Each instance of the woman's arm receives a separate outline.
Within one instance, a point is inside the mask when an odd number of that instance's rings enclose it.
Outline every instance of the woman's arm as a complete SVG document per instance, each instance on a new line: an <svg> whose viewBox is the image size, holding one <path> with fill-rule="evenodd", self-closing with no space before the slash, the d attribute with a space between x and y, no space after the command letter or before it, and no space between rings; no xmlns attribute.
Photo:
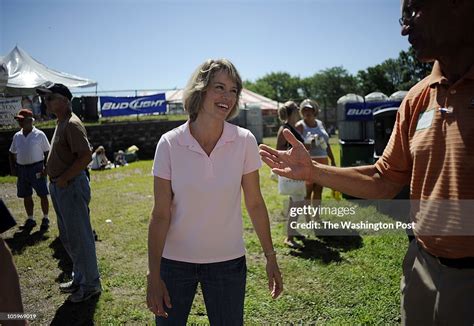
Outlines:
<svg viewBox="0 0 474 326"><path fill-rule="evenodd" d="M302 120L298 121L295 127L295 129L299 132L303 139L307 138L306 137L306 135L303 135L304 129L304 127L302 123ZM303 143L304 147L308 150L310 150L312 146L312 143L309 144Z"/></svg>
<svg viewBox="0 0 474 326"><path fill-rule="evenodd" d="M279 150L286 150L287 148L287 142L283 135L283 132L284 128L285 127L281 126L278 131L277 136L277 141L276 148Z"/></svg>
<svg viewBox="0 0 474 326"><path fill-rule="evenodd" d="M166 317L168 316L163 307L163 301L169 309L171 307L171 301L165 283L161 280L160 271L161 259L164 246L171 219L171 204L172 198L171 181L158 177L154 177L154 206L151 215L148 236L148 255L149 269L148 273L147 301L148 308L156 315Z"/></svg>
<svg viewBox="0 0 474 326"><path fill-rule="evenodd" d="M281 274L278 266L275 252L273 246L270 229L268 213L260 190L258 169L256 171L243 175L242 180L242 187L244 192L245 204L256 233L258 237L267 260L266 269L268 280L268 285L273 298L277 298L283 290L283 286Z"/></svg>
<svg viewBox="0 0 474 326"><path fill-rule="evenodd" d="M304 126L303 125L302 120L301 120L297 122L295 126L295 128L303 137L306 135L303 135L304 130Z"/></svg>

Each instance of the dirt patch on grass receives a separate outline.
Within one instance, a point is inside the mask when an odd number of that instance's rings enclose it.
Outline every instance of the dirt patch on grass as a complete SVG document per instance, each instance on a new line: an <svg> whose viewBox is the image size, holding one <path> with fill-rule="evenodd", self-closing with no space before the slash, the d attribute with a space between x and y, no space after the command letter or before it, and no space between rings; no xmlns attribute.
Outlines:
<svg viewBox="0 0 474 326"><path fill-rule="evenodd" d="M16 184L12 183L2 183L0 186L0 198L1 198L6 201L7 200L13 198L17 198L16 193Z"/></svg>

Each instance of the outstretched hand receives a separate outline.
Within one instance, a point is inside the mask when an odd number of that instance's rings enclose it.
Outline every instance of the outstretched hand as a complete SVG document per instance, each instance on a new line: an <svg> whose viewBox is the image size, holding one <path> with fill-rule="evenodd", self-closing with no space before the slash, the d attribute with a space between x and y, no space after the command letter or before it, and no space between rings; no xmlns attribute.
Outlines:
<svg viewBox="0 0 474 326"><path fill-rule="evenodd" d="M260 145L260 150L259 152L263 160L272 170L275 174L289 178L299 180L311 180L311 173L313 165L309 153L301 142L299 142L291 132L286 128L283 132L284 138L292 145L291 149L284 151L276 150L264 144Z"/></svg>

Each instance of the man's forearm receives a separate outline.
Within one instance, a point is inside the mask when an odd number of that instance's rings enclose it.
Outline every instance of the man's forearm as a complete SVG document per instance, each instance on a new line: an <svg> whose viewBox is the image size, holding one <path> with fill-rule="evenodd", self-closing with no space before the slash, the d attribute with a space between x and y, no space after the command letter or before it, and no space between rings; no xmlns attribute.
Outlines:
<svg viewBox="0 0 474 326"><path fill-rule="evenodd" d="M371 165L357 167L341 168L315 163L313 163L312 176L312 181L319 184L358 198L373 199L393 198L399 192L403 186L396 184L385 179L379 174L375 166Z"/></svg>

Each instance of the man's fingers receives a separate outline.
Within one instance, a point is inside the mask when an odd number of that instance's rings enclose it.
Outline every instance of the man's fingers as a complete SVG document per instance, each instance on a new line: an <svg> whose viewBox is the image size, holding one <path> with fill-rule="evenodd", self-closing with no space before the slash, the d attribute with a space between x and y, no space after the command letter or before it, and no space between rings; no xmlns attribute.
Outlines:
<svg viewBox="0 0 474 326"><path fill-rule="evenodd" d="M272 168L272 171L276 174L283 177L289 177L290 175L289 171L288 171L284 168Z"/></svg>
<svg viewBox="0 0 474 326"><path fill-rule="evenodd" d="M266 157L262 157L262 161L268 165L274 173L280 176L284 176L285 177L289 175L289 171L285 168L283 168L283 165L284 164L273 161L273 160Z"/></svg>
<svg viewBox="0 0 474 326"><path fill-rule="evenodd" d="M295 136L293 135L289 129L284 129L283 132L284 137L292 146L293 147L303 146L301 142L297 140Z"/></svg>
<svg viewBox="0 0 474 326"><path fill-rule="evenodd" d="M270 147L264 144L262 144L258 147L260 148L260 153L265 152L267 152L273 155L278 156L278 154L279 154L277 150Z"/></svg>
<svg viewBox="0 0 474 326"><path fill-rule="evenodd" d="M268 165L269 167L273 169L273 168L277 168L281 165L280 164L276 162L272 159L267 157L263 157L262 155L262 161Z"/></svg>

